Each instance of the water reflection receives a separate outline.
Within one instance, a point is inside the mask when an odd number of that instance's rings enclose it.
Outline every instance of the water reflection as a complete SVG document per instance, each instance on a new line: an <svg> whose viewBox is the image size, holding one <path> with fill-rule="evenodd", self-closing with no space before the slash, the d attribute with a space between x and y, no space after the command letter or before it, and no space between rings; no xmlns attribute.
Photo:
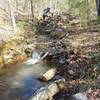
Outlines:
<svg viewBox="0 0 100 100"><path fill-rule="evenodd" d="M7 82L9 85L9 87L5 89L5 92L2 91L2 94L4 95L0 95L0 98L4 98L1 100L28 100L29 98L34 92L35 91L39 88L45 84L46 83L43 83L37 80L38 76L39 77L50 68L47 64L42 61L41 62L37 63L39 64L31 65L31 67L27 67L29 66L24 63L20 63L16 65L8 67L10 68L8 69L7 70L5 75L4 73L4 78L1 80L0 81L4 81L3 80L7 81Z"/></svg>

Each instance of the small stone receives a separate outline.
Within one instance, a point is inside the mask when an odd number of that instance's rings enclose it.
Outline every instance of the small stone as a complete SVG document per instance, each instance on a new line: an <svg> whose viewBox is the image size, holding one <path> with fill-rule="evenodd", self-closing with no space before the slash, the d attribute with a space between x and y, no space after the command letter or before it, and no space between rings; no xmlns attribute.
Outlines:
<svg viewBox="0 0 100 100"><path fill-rule="evenodd" d="M91 93L92 91L91 87L88 91L88 93Z"/></svg>
<svg viewBox="0 0 100 100"><path fill-rule="evenodd" d="M88 98L86 94L84 93L78 93L73 96L75 99L76 100L88 100Z"/></svg>
<svg viewBox="0 0 100 100"><path fill-rule="evenodd" d="M72 75L76 73L72 70L69 70L68 73Z"/></svg>

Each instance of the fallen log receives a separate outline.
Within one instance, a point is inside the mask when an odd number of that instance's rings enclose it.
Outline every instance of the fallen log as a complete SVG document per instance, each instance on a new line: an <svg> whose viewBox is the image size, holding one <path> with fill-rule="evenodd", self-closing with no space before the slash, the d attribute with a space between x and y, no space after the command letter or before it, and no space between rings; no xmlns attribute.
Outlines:
<svg viewBox="0 0 100 100"><path fill-rule="evenodd" d="M42 56L41 60L44 60L42 59L46 58L46 56L50 53L48 52L47 52Z"/></svg>

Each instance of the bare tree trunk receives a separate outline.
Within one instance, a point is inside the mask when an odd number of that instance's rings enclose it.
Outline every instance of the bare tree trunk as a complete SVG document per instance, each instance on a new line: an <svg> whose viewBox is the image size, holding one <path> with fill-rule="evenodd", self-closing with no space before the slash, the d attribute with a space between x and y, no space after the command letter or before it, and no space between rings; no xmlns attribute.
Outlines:
<svg viewBox="0 0 100 100"><path fill-rule="evenodd" d="M41 0L41 4L40 2L41 6L41 12L43 9L43 0Z"/></svg>
<svg viewBox="0 0 100 100"><path fill-rule="evenodd" d="M68 6L69 4L68 8L70 12L70 10L72 5L71 4L71 0L68 0Z"/></svg>
<svg viewBox="0 0 100 100"><path fill-rule="evenodd" d="M17 0L16 1L16 8L18 12L18 5L19 1Z"/></svg>
<svg viewBox="0 0 100 100"><path fill-rule="evenodd" d="M97 14L100 18L100 0L96 0L96 4L97 10Z"/></svg>
<svg viewBox="0 0 100 100"><path fill-rule="evenodd" d="M8 11L8 5L7 0L4 0L5 6L5 8L4 8L7 13Z"/></svg>
<svg viewBox="0 0 100 100"><path fill-rule="evenodd" d="M18 11L18 2L20 1L16 0L16 8L17 12L16 16L16 20L18 20L19 16Z"/></svg>
<svg viewBox="0 0 100 100"><path fill-rule="evenodd" d="M32 27L34 23L34 17L33 6L33 0L31 0L31 9L32 21Z"/></svg>
<svg viewBox="0 0 100 100"><path fill-rule="evenodd" d="M25 10L27 10L28 1L26 0L25 0L24 9Z"/></svg>
<svg viewBox="0 0 100 100"><path fill-rule="evenodd" d="M57 6L58 0L55 0L55 3L54 10L58 9L57 8Z"/></svg>
<svg viewBox="0 0 100 100"><path fill-rule="evenodd" d="M7 0L4 0L5 7L4 5L5 12L7 15L7 19L3 20L6 22L10 21L9 20L9 13L8 15L9 11L8 8L9 10L9 6Z"/></svg>
<svg viewBox="0 0 100 100"><path fill-rule="evenodd" d="M50 9L52 6L52 2L53 1L49 0L49 5Z"/></svg>
<svg viewBox="0 0 100 100"><path fill-rule="evenodd" d="M13 29L13 33L16 33L16 23L14 14L13 9L11 5L11 1L9 0L8 0L9 10L10 10L11 22Z"/></svg>
<svg viewBox="0 0 100 100"><path fill-rule="evenodd" d="M86 8L86 26L87 30L89 28L91 28L91 25L90 20L91 22L90 15L90 10L89 12L90 6L90 1L88 0L86 0L86 6L85 4Z"/></svg>

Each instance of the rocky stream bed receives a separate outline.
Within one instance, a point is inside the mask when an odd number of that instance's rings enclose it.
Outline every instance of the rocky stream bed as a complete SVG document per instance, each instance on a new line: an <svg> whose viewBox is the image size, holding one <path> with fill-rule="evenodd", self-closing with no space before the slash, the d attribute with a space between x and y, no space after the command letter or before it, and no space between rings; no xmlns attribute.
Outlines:
<svg viewBox="0 0 100 100"><path fill-rule="evenodd" d="M1 48L0 65L0 99L5 100L99 100L100 98L100 85L99 87L100 71L98 67L97 68L97 63L99 64L95 56L100 54L99 53L100 35L98 32L97 34L91 33L83 33L79 34L78 32L76 35L76 30L72 31L74 30L68 31L69 27L65 27L59 29L58 26L53 32L49 33L46 31L48 33L43 34L44 32L40 34L34 36L34 32L27 32L24 35L15 37L15 38L9 41L3 42L0 48ZM90 43L94 45L93 46L89 45ZM64 23L63 20L60 20ZM66 25L67 26L68 24L63 24ZM46 30L41 30L44 31Z"/></svg>

